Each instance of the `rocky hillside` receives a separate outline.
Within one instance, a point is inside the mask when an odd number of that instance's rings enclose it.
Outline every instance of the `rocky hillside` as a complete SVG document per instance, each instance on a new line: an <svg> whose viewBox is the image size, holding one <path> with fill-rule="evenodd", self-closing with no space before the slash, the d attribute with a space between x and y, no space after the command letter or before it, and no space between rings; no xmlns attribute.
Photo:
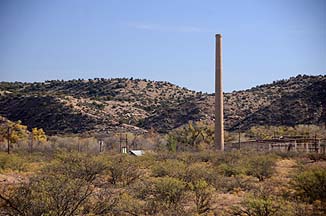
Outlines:
<svg viewBox="0 0 326 216"><path fill-rule="evenodd" d="M214 95L197 92L182 88L167 82L159 82L136 79L102 79L91 79L93 80L48 81L41 83L0 82L0 115L12 120L21 120L23 124L33 127L42 127L48 134L65 133L79 133L89 131L103 131L110 132L125 130L135 132L143 132L151 128L159 132L166 132L190 121L197 121L201 120L210 122L214 121ZM229 130L235 130L240 126L243 130L255 125L288 125L314 123L319 125L326 122L326 76L298 76L287 80L277 81L271 84L263 85L247 90L225 93L224 101L225 105L225 127Z"/></svg>
<svg viewBox="0 0 326 216"><path fill-rule="evenodd" d="M258 86L254 88L245 91L235 92L226 97L226 101L227 107L225 111L226 114L230 113L232 117L237 117L237 121L235 121L229 125L229 129L233 130L239 127L245 129L249 128L256 125L273 125L277 126L282 125L293 126L297 124L326 124L326 76L300 76L299 76L285 80L277 81L270 84ZM232 113L229 111L235 108ZM237 101L239 105L236 107Z"/></svg>

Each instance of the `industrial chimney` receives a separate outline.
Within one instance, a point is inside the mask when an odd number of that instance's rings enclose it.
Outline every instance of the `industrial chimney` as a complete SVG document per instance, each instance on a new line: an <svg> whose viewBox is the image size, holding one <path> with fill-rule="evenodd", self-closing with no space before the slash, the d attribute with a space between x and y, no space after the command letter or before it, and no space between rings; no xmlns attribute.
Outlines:
<svg viewBox="0 0 326 216"><path fill-rule="evenodd" d="M224 136L223 115L223 100L222 79L222 38L221 34L216 34L216 42L215 71L215 145L219 151L224 151Z"/></svg>

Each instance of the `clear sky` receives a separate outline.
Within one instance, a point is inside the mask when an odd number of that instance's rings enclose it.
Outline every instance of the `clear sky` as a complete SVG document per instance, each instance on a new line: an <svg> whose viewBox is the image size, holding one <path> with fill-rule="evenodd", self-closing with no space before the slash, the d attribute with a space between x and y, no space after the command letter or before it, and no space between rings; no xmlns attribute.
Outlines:
<svg viewBox="0 0 326 216"><path fill-rule="evenodd" d="M223 50L224 88L226 92L247 88L300 74L326 74L326 0L321 0L117 0L0 0L0 81L40 81L58 79L129 77L168 81L197 91L214 92L214 53L215 33L221 33L223 37Z"/></svg>

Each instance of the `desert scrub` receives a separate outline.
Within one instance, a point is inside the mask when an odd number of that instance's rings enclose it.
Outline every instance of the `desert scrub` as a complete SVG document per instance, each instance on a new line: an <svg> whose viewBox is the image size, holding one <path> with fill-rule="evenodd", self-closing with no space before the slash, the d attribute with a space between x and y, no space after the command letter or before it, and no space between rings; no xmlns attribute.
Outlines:
<svg viewBox="0 0 326 216"><path fill-rule="evenodd" d="M165 204L169 207L176 205L178 205L183 197L184 193L186 190L186 183L178 179L170 177L163 177L159 178L156 178L153 182L154 189L153 194L155 198L156 201L159 201Z"/></svg>
<svg viewBox="0 0 326 216"><path fill-rule="evenodd" d="M111 214L112 213L115 215L144 215L144 211L143 213L144 207L144 202L135 198L129 194L125 192L120 195L118 201L112 208Z"/></svg>
<svg viewBox="0 0 326 216"><path fill-rule="evenodd" d="M196 182L200 180L204 180L209 183L211 184L216 178L216 172L212 166L208 163L202 162L195 162L197 163L193 163L187 166L186 171L185 169L184 181L189 182Z"/></svg>
<svg viewBox="0 0 326 216"><path fill-rule="evenodd" d="M326 161L326 155L324 154L315 153L311 153L307 155L309 159L313 161L313 162L322 161Z"/></svg>
<svg viewBox="0 0 326 216"><path fill-rule="evenodd" d="M242 161L241 160L245 159L249 152L232 151L230 152L225 152L222 154L218 154L214 161L215 165L226 164L231 165L235 165L240 164L238 163Z"/></svg>
<svg viewBox="0 0 326 216"><path fill-rule="evenodd" d="M188 184L188 186L194 193L195 197L194 201L195 201L196 208L196 212L201 215L201 214L208 213L211 209L211 201L214 190L215 190L214 187L210 186L205 180L199 180L195 182Z"/></svg>
<svg viewBox="0 0 326 216"><path fill-rule="evenodd" d="M166 177L151 178L144 182L139 182L132 186L136 186L134 189L135 197L145 201L144 209L143 209L146 213L146 215L185 215L183 203L184 198L188 190L187 183L179 179L171 177L165 176Z"/></svg>
<svg viewBox="0 0 326 216"><path fill-rule="evenodd" d="M248 195L241 203L241 205L233 208L231 211L231 215L256 216L281 216L288 215L286 216L294 215L293 212L292 206L284 201L275 197L269 196L260 196Z"/></svg>
<svg viewBox="0 0 326 216"><path fill-rule="evenodd" d="M325 167L312 166L314 167L305 168L307 169L302 172L298 173L294 178L292 182L292 184L297 193L298 196L307 201L311 203L318 200L324 203L326 203L326 171Z"/></svg>
<svg viewBox="0 0 326 216"><path fill-rule="evenodd" d="M141 169L140 168L139 162L136 157L125 155L120 155L115 157L111 158L110 164L107 167L108 170L110 174L110 183L114 185L120 185L125 186L129 185L139 179L140 177L143 173Z"/></svg>
<svg viewBox="0 0 326 216"><path fill-rule="evenodd" d="M26 162L23 158L18 155L14 154L0 153L0 173L6 170L21 171L26 171L26 166L27 168Z"/></svg>
<svg viewBox="0 0 326 216"><path fill-rule="evenodd" d="M215 161L217 157L221 156L220 152L217 152L205 150L206 151L192 152L180 152L178 153L176 158L179 160L183 161L188 164L198 162L204 162L211 163Z"/></svg>
<svg viewBox="0 0 326 216"><path fill-rule="evenodd" d="M186 173L186 167L187 167L185 163L179 160L169 159L168 160L159 162L156 162L152 167L152 175L155 177L159 177L168 176L183 179Z"/></svg>
<svg viewBox="0 0 326 216"><path fill-rule="evenodd" d="M251 176L241 175L233 176L229 177L221 175L217 175L213 185L216 189L216 190L220 191L224 193L236 192L241 191L249 191L255 188L255 184L257 183L258 179Z"/></svg>
<svg viewBox="0 0 326 216"><path fill-rule="evenodd" d="M223 163L218 166L217 167L217 171L222 175L228 177L240 175L245 173L245 168L243 166L237 165L236 166L228 164Z"/></svg>
<svg viewBox="0 0 326 216"><path fill-rule="evenodd" d="M244 174L246 173L247 167L246 167L249 154L248 152L233 151L231 152L226 152L223 154L217 155L217 156L213 162L215 168L219 175L229 177Z"/></svg>
<svg viewBox="0 0 326 216"><path fill-rule="evenodd" d="M306 154L301 152L296 152L292 151L288 152L279 151L275 151L274 154L279 157L283 159L290 159L295 158L302 157Z"/></svg>
<svg viewBox="0 0 326 216"><path fill-rule="evenodd" d="M82 179L73 179L67 176L61 175L43 175L32 178L29 182L24 183L20 186L11 191L7 192L5 195L1 194L0 199L5 202L5 204L2 209L7 215L75 215L81 210L81 206L86 202L93 191L92 188L88 182Z"/></svg>
<svg viewBox="0 0 326 216"><path fill-rule="evenodd" d="M97 158L93 156L81 153L62 153L56 155L54 160L51 161L48 165L43 168L42 173L47 174L51 174L55 175L60 174L72 178L76 178L83 179L89 182L94 180L97 176L104 173L107 169L107 164Z"/></svg>
<svg viewBox="0 0 326 216"><path fill-rule="evenodd" d="M271 177L275 171L275 169L276 157L271 155L266 154L264 155L253 156L248 159L246 171L247 175L249 175L255 177L259 179L259 181L263 181L267 178Z"/></svg>

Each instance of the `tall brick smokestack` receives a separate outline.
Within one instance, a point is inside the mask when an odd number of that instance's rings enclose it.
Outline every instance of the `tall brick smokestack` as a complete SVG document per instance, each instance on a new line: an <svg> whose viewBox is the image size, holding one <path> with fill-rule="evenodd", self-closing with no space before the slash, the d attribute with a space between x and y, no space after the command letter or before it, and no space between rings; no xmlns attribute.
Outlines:
<svg viewBox="0 0 326 216"><path fill-rule="evenodd" d="M215 64L216 62L215 69L215 145L217 149L217 150L224 151L224 140L223 109L223 99L222 78L222 38L221 34L216 34L216 55Z"/></svg>

